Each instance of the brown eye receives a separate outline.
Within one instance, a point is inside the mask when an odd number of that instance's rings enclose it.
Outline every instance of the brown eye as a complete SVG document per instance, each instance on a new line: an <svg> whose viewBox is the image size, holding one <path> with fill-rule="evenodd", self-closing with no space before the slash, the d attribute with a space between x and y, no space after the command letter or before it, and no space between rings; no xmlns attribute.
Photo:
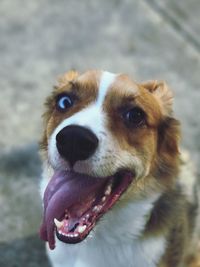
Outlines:
<svg viewBox="0 0 200 267"><path fill-rule="evenodd" d="M124 112L124 117L123 115L125 121L128 126L137 127L142 126L145 122L145 113L139 108L132 108L132 109L128 111L125 114Z"/></svg>
<svg viewBox="0 0 200 267"><path fill-rule="evenodd" d="M61 94L63 95L59 95L57 98L56 102L56 106L57 110L62 111L60 112L65 111L67 110L73 106L73 102L72 98L69 95L65 94Z"/></svg>

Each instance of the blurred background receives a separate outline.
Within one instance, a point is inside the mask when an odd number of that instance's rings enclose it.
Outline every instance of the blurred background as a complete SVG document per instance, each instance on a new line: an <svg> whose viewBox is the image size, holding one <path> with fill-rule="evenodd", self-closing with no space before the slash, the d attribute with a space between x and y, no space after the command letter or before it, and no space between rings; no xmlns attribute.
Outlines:
<svg viewBox="0 0 200 267"><path fill-rule="evenodd" d="M182 123L183 133L182 143L190 152L193 159L197 165L197 172L200 173L199 161L200 141L200 6L200 0L158 0L122 0L80 0L0 0L0 215L1 220L0 229L0 267L49 267L44 251L44 244L39 239L37 234L41 218L41 204L38 187L41 167L37 144L41 134L42 124L41 116L44 100L51 90L59 75L72 68L81 72L93 68L126 73L138 81L157 79L166 80L175 93L175 113Z"/></svg>

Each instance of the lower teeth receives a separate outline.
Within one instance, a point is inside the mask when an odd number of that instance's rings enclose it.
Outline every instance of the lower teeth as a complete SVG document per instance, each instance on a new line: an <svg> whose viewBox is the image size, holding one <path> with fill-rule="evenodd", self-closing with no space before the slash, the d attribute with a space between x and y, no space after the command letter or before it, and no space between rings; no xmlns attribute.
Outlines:
<svg viewBox="0 0 200 267"><path fill-rule="evenodd" d="M77 230L79 233L83 233L86 229L87 226L85 225L81 226L78 226Z"/></svg>
<svg viewBox="0 0 200 267"><path fill-rule="evenodd" d="M101 210L102 206L98 205L97 207L96 205L93 209L94 212L99 212Z"/></svg>
<svg viewBox="0 0 200 267"><path fill-rule="evenodd" d="M105 191L105 195L110 195L110 194L112 190L111 186L112 188L111 184L109 185L108 186Z"/></svg>
<svg viewBox="0 0 200 267"><path fill-rule="evenodd" d="M57 228L61 228L64 224L64 222L62 220L61 222L59 221L55 218L54 217L54 222Z"/></svg>

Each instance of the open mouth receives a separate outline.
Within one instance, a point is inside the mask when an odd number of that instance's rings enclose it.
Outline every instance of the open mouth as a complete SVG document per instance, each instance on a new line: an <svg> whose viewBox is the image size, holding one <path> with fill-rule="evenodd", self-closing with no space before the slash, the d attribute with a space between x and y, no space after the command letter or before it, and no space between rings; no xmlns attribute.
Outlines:
<svg viewBox="0 0 200 267"><path fill-rule="evenodd" d="M69 171L59 171L55 172L44 193L44 209L43 222L40 229L40 236L44 241L48 241L50 249L55 249L55 232L58 238L58 239L66 243L71 243L73 244L78 243L85 239L90 232L94 227L101 216L105 214L117 201L126 190L132 181L134 175L129 171L125 171L124 170L116 173L115 175L107 177L93 177Z"/></svg>

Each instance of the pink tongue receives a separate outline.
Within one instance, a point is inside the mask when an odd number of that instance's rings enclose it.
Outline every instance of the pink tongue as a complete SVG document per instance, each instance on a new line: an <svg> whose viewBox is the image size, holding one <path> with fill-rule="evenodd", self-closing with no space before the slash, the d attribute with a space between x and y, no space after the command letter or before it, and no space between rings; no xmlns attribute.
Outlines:
<svg viewBox="0 0 200 267"><path fill-rule="evenodd" d="M85 200L90 195L97 191L104 185L107 179L100 178L90 177L86 175L75 173L68 171L59 171L55 172L48 185L45 191L43 200L44 204L43 222L40 229L40 236L44 241L48 241L51 249L55 249L55 245L54 228L55 230L54 222L54 218L60 220L64 215L65 210L69 208L73 205L77 203Z"/></svg>

